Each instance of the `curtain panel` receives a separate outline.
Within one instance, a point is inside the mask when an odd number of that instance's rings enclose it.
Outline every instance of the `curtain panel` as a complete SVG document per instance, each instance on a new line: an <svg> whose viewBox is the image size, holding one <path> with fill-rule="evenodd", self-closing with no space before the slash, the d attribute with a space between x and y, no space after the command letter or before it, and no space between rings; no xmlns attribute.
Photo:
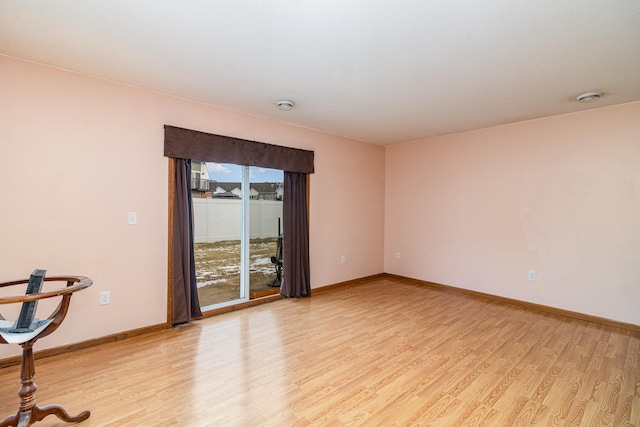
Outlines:
<svg viewBox="0 0 640 427"><path fill-rule="evenodd" d="M189 322L193 319L202 316L198 297L195 267L193 240L193 222L191 188L191 159L170 159L174 164L174 185L173 222L171 232L171 245L173 249L171 256L172 268L172 287L171 291L172 311L172 324L175 325Z"/></svg>
<svg viewBox="0 0 640 427"><path fill-rule="evenodd" d="M284 177L283 235L283 266L284 272L280 290L281 295L289 298L296 297L306 297L311 295L310 276L307 194L307 175L293 172L285 172ZM295 201L287 204L287 200Z"/></svg>

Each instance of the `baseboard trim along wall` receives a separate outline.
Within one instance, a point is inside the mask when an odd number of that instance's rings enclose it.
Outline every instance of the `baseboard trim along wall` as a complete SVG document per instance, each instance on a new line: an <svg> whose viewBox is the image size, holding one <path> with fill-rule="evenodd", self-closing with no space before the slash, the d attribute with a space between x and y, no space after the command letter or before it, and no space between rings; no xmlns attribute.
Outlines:
<svg viewBox="0 0 640 427"><path fill-rule="evenodd" d="M384 276L398 280L408 284L427 287L445 292L454 292L479 297L491 299L497 301L511 303L525 308L582 320L633 331L640 332L640 325L632 324L609 319L572 311L528 302L465 289L447 285L430 282L387 273L384 273Z"/></svg>
<svg viewBox="0 0 640 427"><path fill-rule="evenodd" d="M606 325L636 332L640 332L640 325L631 324L572 311L542 305L446 285L406 277L387 273L386 272L312 289L312 296L342 289L352 286L366 285L369 281L381 278L388 278L410 285L427 287L443 292L452 292L504 302L539 311ZM77 343L38 351L34 355L36 359L40 359L81 349L119 341L141 335L154 333L171 328L168 322L114 334ZM248 301L240 304L206 312L203 317L209 317L264 303L270 302L285 298L277 294ZM0 369L21 364L21 355L0 360Z"/></svg>
<svg viewBox="0 0 640 427"><path fill-rule="evenodd" d="M172 327L171 323L162 323L141 328L122 332L98 338L88 340L68 345L46 349L34 352L34 359L40 359L73 351L86 348L123 340L134 337L158 332ZM203 314L203 318L225 313L256 305L270 302L285 298L279 294L275 294L251 300L235 305L208 311ZM10 366L20 365L22 360L22 355L1 359L0 362L0 369Z"/></svg>
<svg viewBox="0 0 640 427"><path fill-rule="evenodd" d="M154 325L113 334L68 345L41 350L34 352L34 359L40 359L72 351L123 340L137 336L158 332L170 328L166 323ZM22 358L21 355L0 360L0 369L6 367L21 364Z"/></svg>
<svg viewBox="0 0 640 427"><path fill-rule="evenodd" d="M347 281L337 283L317 288L312 288L311 293L312 296L328 292L347 287L358 285L362 285L372 280L385 277L388 274L384 273L381 273L373 275L364 277Z"/></svg>

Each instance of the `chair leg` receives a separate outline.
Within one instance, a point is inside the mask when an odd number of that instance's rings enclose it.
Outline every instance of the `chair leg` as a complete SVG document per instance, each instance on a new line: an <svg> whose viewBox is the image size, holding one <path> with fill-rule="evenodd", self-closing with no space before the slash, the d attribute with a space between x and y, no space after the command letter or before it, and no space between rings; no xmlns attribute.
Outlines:
<svg viewBox="0 0 640 427"><path fill-rule="evenodd" d="M19 417L20 414L16 414L9 416L6 418L1 422L0 423L0 427L15 427L18 425Z"/></svg>
<svg viewBox="0 0 640 427"><path fill-rule="evenodd" d="M65 422L74 423L80 422L88 419L90 415L90 411L86 410L77 415L70 415L62 406L58 405L48 405L42 408L38 407L34 407L33 414L34 422L40 421L49 415L54 415Z"/></svg>
<svg viewBox="0 0 640 427"><path fill-rule="evenodd" d="M49 405L41 408L36 405L35 393L38 388L34 380L35 376L35 371L33 350L31 342L22 343L23 353L21 371L21 386L18 393L21 399L18 413L10 416L6 418L0 423L0 427L27 427L49 415L54 415L65 422L76 423L86 420L90 415L90 411L84 411L77 415L71 416L61 405Z"/></svg>

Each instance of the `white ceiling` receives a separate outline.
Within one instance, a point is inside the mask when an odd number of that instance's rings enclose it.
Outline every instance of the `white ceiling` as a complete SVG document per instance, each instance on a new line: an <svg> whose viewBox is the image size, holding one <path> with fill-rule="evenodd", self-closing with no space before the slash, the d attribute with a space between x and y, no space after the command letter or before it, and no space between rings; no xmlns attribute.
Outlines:
<svg viewBox="0 0 640 427"><path fill-rule="evenodd" d="M640 100L640 0L327 0L134 0L0 0L0 53L158 91L230 109L377 144L387 144ZM605 95L596 103L582 104L574 100L580 93L599 90ZM286 113L274 107L279 99L290 99L297 105Z"/></svg>

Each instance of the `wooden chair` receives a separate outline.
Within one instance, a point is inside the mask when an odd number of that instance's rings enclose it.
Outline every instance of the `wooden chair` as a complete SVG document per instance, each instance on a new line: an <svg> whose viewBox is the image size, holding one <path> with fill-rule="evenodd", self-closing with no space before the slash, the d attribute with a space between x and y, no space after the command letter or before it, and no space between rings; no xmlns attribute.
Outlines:
<svg viewBox="0 0 640 427"><path fill-rule="evenodd" d="M58 306L48 318L48 323L37 334L26 341L17 343L22 347L21 384L18 394L21 400L17 414L9 416L0 423L0 427L16 426L18 427L29 426L51 414L55 415L62 420L68 422L80 422L86 420L90 415L90 411L86 410L75 416L69 415L61 405L50 405L42 407L37 406L35 395L37 387L34 381L35 373L33 346L37 340L50 334L58 328L67 314L71 297L73 293L91 286L92 280L84 276L46 277L44 282L55 281L66 282L66 287L47 292L8 297L0 297L0 304L9 304L24 303L56 297L62 297ZM0 288L29 283L28 279L10 282L0 283ZM0 334L0 344L11 344L5 338ZM1 314L0 319L4 320Z"/></svg>

